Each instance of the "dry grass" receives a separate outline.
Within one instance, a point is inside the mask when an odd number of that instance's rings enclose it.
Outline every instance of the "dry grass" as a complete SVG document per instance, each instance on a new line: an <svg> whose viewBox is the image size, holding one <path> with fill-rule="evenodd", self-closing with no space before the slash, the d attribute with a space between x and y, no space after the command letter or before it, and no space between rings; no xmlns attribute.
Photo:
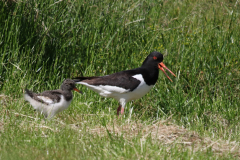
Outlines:
<svg viewBox="0 0 240 160"><path fill-rule="evenodd" d="M205 151L210 149L217 154L221 154L229 152L237 157L240 157L240 146L239 142L233 141L228 141L219 139L215 140L209 137L205 137L199 136L196 132L188 130L184 128L171 123L167 121L155 121L150 124L139 122L130 122L120 123L116 121L111 124L108 124L106 127L102 126L97 126L93 128L89 129L91 133L100 136L107 136L108 132L116 136L122 136L126 139L130 139L140 135L142 140L146 139L149 135L155 141L165 145L169 145L169 150L172 145L179 145L179 147L183 146L195 152L198 151Z"/></svg>
<svg viewBox="0 0 240 160"><path fill-rule="evenodd" d="M0 103L2 106L6 106L7 105L7 101L8 102L11 100L10 97L3 94L0 94Z"/></svg>
<svg viewBox="0 0 240 160"><path fill-rule="evenodd" d="M91 134L96 136L105 137L110 133L112 137L123 137L127 141L131 142L134 138L139 137L141 141L145 141L149 136L153 141L154 143L158 143L165 146L170 150L174 145L180 148L184 147L195 152L200 151L204 152L210 150L219 155L230 153L235 157L240 158L240 143L236 141L225 140L219 139L213 139L209 137L200 136L197 132L186 130L184 127L178 126L170 122L170 118L166 120L147 122L134 121L129 119L124 120L118 119L114 119L107 123L106 126L98 125L90 125L90 121L84 121L82 115L80 120L71 120L71 124L67 124L56 117L49 123L46 121L30 116L14 112L10 112L11 115L19 118L23 118L23 120L20 124L21 128L29 132L33 132L37 130L41 130L41 137L48 137L48 134L46 134L49 130L56 133L59 133L62 127L68 127L81 135L84 130L83 128L87 126L87 130ZM4 133L4 125L7 125L11 121L8 119L0 119L0 132Z"/></svg>

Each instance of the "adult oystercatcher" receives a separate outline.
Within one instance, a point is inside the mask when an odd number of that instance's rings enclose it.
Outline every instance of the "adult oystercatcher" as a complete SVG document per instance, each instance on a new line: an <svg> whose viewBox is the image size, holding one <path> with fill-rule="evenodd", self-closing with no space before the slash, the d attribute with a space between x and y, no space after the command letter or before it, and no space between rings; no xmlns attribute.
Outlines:
<svg viewBox="0 0 240 160"><path fill-rule="evenodd" d="M117 115L119 115L119 112L124 113L124 108L127 102L143 97L153 87L156 82L158 78L159 73L158 69L161 69L171 82L172 81L166 73L164 69L168 70L170 73L176 77L174 73L166 67L163 63L163 56L161 53L154 51L149 54L144 61L141 67L135 69L122 71L109 75L98 77L79 77L73 78L76 83L84 85L90 89L98 93L104 97L110 97L118 100L120 104L117 110Z"/></svg>
<svg viewBox="0 0 240 160"><path fill-rule="evenodd" d="M45 118L51 119L53 117L58 113L66 109L67 109L70 104L73 97L71 90L74 90L80 93L82 92L75 87L75 83L74 81L70 79L66 79L63 83L62 82L61 89L55 90L51 90L45 91L41 93L35 93L26 89L24 90L26 91L24 95L25 99L25 100L29 101L33 108L39 112L44 114Z"/></svg>

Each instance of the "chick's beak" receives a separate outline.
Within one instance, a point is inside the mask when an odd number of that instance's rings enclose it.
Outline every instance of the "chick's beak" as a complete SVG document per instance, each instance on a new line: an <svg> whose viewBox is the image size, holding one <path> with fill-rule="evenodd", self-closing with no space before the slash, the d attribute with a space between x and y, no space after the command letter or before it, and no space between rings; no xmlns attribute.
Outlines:
<svg viewBox="0 0 240 160"><path fill-rule="evenodd" d="M74 89L77 93L78 92L82 94L82 92L76 88L73 88L73 91Z"/></svg>

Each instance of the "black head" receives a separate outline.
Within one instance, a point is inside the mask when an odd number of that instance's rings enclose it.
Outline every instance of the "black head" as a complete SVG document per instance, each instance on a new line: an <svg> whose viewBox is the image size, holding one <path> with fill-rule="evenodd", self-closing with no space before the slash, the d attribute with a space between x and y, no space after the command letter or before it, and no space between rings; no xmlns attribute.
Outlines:
<svg viewBox="0 0 240 160"><path fill-rule="evenodd" d="M157 68L162 70L167 77L172 81L168 75L166 73L164 69L164 68L166 69L172 74L176 77L174 73L165 66L162 61L163 61L163 56L160 52L154 51L155 52L151 52L144 61L142 65L142 67L152 68L157 69Z"/></svg>
<svg viewBox="0 0 240 160"><path fill-rule="evenodd" d="M80 91L76 88L75 83L74 81L70 79L66 79L66 81L65 79L61 86L62 91L63 90L65 90L69 91L74 90L80 93L82 92Z"/></svg>
<svg viewBox="0 0 240 160"><path fill-rule="evenodd" d="M154 66L154 68L158 68L158 64L162 62L163 60L163 55L159 52L155 51L153 52L152 52L147 56L142 65L143 66Z"/></svg>

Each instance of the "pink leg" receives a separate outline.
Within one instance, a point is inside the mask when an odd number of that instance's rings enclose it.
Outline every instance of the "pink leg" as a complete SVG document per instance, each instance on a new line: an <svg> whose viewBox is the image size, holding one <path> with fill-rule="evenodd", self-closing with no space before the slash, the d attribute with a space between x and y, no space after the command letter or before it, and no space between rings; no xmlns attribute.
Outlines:
<svg viewBox="0 0 240 160"><path fill-rule="evenodd" d="M120 104L117 110L117 116L119 116L119 112L121 111L121 115L125 114L124 113L124 106L123 108Z"/></svg>
<svg viewBox="0 0 240 160"><path fill-rule="evenodd" d="M121 113L123 116L124 112L124 107L122 107L121 109Z"/></svg>

